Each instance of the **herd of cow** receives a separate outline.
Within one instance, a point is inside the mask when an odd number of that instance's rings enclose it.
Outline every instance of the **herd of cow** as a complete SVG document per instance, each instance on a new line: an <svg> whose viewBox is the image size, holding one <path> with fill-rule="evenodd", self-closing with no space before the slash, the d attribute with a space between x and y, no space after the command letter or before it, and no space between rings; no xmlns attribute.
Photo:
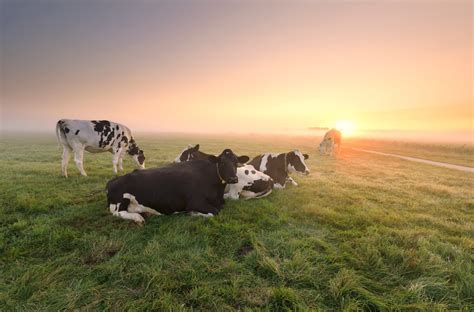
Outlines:
<svg viewBox="0 0 474 312"><path fill-rule="evenodd" d="M287 182L298 186L288 173L297 172L307 175L310 171L304 161L310 157L297 150L279 154L265 153L257 156L250 161L249 156L239 156L229 149L225 149L217 156L201 152L198 145L186 147L177 157L173 163L163 167L144 170L136 170L122 176L118 176L109 181L106 186L108 206L113 215L134 221L140 224L144 223L143 214L169 214L186 212L194 215L215 216L223 207L225 198L236 199L260 198L269 195L273 188L284 188ZM122 159L125 154L130 155L141 169L145 169L145 155L135 141L129 128L123 125L105 120L70 120L62 119L56 123L56 133L59 143L63 146L62 165L62 175L66 177L70 154L74 152L74 160L81 174L87 176L83 166L83 157L84 151L95 153L110 151L113 155L113 171L123 170ZM325 136L320 145L320 152L324 154L332 154L336 143L340 149L341 133L332 128Z"/></svg>

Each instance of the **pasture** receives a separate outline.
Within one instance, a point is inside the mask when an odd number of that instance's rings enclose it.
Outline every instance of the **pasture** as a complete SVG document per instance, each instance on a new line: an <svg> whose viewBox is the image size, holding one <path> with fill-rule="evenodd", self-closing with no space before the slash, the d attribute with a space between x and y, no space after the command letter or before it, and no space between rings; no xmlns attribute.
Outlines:
<svg viewBox="0 0 474 312"><path fill-rule="evenodd" d="M135 140L145 151L147 168L166 165L189 143L200 143L203 151L216 153L229 146L238 154L252 156L265 151L285 152L297 148L311 156L307 163L312 172L310 176L292 175L300 186L275 191L267 198L245 201L229 201L218 216L209 219L183 215L151 216L143 228L111 215L106 207L105 192L98 192L112 176L111 154L85 154L84 166L90 177L81 177L71 160L68 180L60 176L60 151L54 135L4 135L0 142L0 310L136 310L140 311L213 310L368 310L372 311L401 310L472 310L474 306L473 244L474 224L473 174L345 149L336 157L319 156L316 150L319 141L311 138L230 136L137 135ZM444 153L443 159L455 155L465 164L472 164L472 150L456 150ZM135 168L130 158L124 158L125 173ZM421 145L415 148L422 154Z"/></svg>

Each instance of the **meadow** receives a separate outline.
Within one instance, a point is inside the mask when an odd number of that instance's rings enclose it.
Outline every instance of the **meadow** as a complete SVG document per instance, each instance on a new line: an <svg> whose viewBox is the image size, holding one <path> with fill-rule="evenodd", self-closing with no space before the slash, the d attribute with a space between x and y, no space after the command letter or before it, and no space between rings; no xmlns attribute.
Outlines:
<svg viewBox="0 0 474 312"><path fill-rule="evenodd" d="M417 142L408 142L397 140L364 139L360 138L350 138L344 140L344 145L348 147L352 146L365 149L372 150L374 149L378 151L383 152L426 159L458 165L474 167L474 146L471 144L451 143L451 144L446 143L442 144L437 143Z"/></svg>
<svg viewBox="0 0 474 312"><path fill-rule="evenodd" d="M189 143L200 143L203 151L216 153L229 146L238 154L253 156L264 151L288 151L298 148L311 156L307 163L312 172L309 176L293 176L300 186L275 191L265 199L244 201L228 201L219 215L213 218L190 217L186 215L151 216L143 227L110 215L106 203L104 185L113 175L110 154L85 154L85 168L90 176L81 177L71 160L68 180L60 176L60 151L54 135L4 135L0 141L0 311L110 310L161 311L257 310L272 311L302 310L329 311L434 311L455 310L472 311L474 307L473 249L474 245L474 178L473 174L382 156L358 152L344 147L336 157L320 156L316 150L318 139L296 137L165 135L137 134L136 140L146 153L148 168L168 164ZM398 152L440 155L430 147L397 145ZM446 154L471 163L472 150L449 150ZM124 162L125 173L135 168L128 157ZM377 149L377 142L370 142L372 148Z"/></svg>

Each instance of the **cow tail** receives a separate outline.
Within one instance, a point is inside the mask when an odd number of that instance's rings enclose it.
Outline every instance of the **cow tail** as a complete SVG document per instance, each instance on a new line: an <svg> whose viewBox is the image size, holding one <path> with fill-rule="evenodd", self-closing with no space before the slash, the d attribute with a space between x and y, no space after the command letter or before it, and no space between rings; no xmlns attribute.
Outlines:
<svg viewBox="0 0 474 312"><path fill-rule="evenodd" d="M64 121L63 120L59 120L56 125L56 133L57 139L59 146L60 147L64 145L68 145L65 131L63 127L64 123Z"/></svg>

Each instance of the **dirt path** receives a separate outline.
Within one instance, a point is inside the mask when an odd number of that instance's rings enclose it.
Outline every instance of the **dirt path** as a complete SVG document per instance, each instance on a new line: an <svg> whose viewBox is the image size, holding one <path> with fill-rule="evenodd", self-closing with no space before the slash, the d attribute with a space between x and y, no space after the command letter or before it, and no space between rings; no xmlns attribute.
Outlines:
<svg viewBox="0 0 474 312"><path fill-rule="evenodd" d="M465 166L452 164L448 163L429 160L420 158L405 156L400 155L396 154L380 152L369 150L357 148L352 147L351 149L358 151L387 156L390 156L417 162L443 167L457 170L474 173L474 168L472 167Z"/></svg>

